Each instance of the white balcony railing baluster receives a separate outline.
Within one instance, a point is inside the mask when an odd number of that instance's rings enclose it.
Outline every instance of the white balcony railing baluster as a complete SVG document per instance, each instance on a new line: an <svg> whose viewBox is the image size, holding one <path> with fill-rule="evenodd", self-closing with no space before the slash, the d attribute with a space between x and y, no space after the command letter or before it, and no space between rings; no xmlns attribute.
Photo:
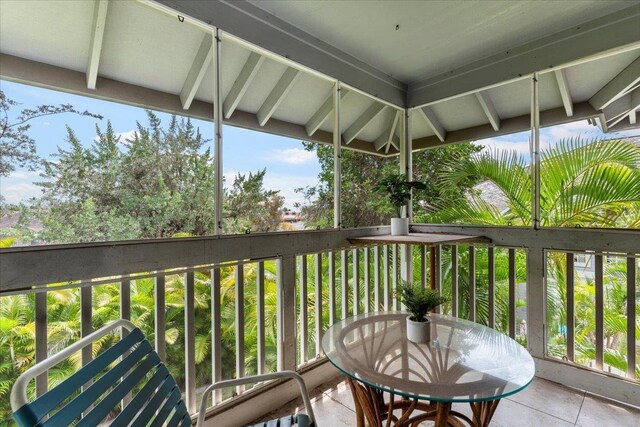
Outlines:
<svg viewBox="0 0 640 427"><path fill-rule="evenodd" d="M566 317L567 327L567 360L573 362L575 358L575 280L574 257L574 253L566 253L566 277L567 311Z"/></svg>
<svg viewBox="0 0 640 427"><path fill-rule="evenodd" d="M636 362L636 341L640 340L640 336L636 336L636 318L637 314L636 299L637 261L636 257L628 256L626 262L627 266L626 270L627 274L627 298L626 302L627 328L627 377L631 379L638 379L635 372Z"/></svg>
<svg viewBox="0 0 640 427"><path fill-rule="evenodd" d="M194 413L197 407L196 390L196 381L195 362L196 358L195 351L195 340L196 336L195 325L195 279L193 271L189 271L184 274L184 318L185 332L184 336L185 342L185 384L186 404L189 411Z"/></svg>
<svg viewBox="0 0 640 427"><path fill-rule="evenodd" d="M257 262L256 279L256 297L257 337L257 374L261 374L265 373L265 302L265 272L264 261Z"/></svg>
<svg viewBox="0 0 640 427"><path fill-rule="evenodd" d="M509 282L508 311L509 309L508 318L508 333L511 338L515 338L516 332L516 257L515 248L508 248L508 268Z"/></svg>

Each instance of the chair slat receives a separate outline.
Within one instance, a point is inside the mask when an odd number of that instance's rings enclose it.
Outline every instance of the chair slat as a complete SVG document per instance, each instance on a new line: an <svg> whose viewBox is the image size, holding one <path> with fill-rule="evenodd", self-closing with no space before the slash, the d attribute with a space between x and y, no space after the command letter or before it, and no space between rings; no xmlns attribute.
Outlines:
<svg viewBox="0 0 640 427"><path fill-rule="evenodd" d="M280 427L291 427L292 425L292 417L290 416L286 416L288 417L284 417L280 418Z"/></svg>
<svg viewBox="0 0 640 427"><path fill-rule="evenodd" d="M143 341L138 347L123 360L117 364L89 387L71 401L52 416L44 425L56 426L67 425L76 418L102 395L132 368L137 363L146 355L153 351L148 341ZM85 381L89 379L91 377L86 377Z"/></svg>
<svg viewBox="0 0 640 427"><path fill-rule="evenodd" d="M152 371L161 361L155 352L150 352L138 366L128 375L84 417L75 427L91 426L96 425L108 415L115 406L143 379L145 375Z"/></svg>
<svg viewBox="0 0 640 427"><path fill-rule="evenodd" d="M171 392L169 396L153 421L150 427L157 427L165 425L165 421L174 409L179 409L178 404L181 399L181 395L179 390L176 386ZM186 406L185 411L186 413Z"/></svg>
<svg viewBox="0 0 640 427"><path fill-rule="evenodd" d="M144 340L144 336L139 329L134 329L129 335L101 354L56 387L22 408L16 412L16 417L20 417L20 411L26 411L28 406L28 411L33 414L36 420L41 419L68 398L87 382L88 379L93 377L99 373L119 357L135 345Z"/></svg>
<svg viewBox="0 0 640 427"><path fill-rule="evenodd" d="M122 425L128 425L139 412L143 409L150 399L158 387L166 380L169 375L167 368L163 364L159 364L154 374L139 392L135 395L133 399L114 420L113 423L122 423ZM167 393L170 389L169 387L165 393ZM162 402L158 401L157 406Z"/></svg>
<svg viewBox="0 0 640 427"><path fill-rule="evenodd" d="M132 427L138 427L147 426L154 415L162 406L163 402L169 397L174 389L177 389L177 385L171 376L167 376L164 380L155 393L155 394L138 415L134 422L130 424L125 422L112 423L112 427L117 427L129 425ZM118 421L117 417L115 421Z"/></svg>
<svg viewBox="0 0 640 427"><path fill-rule="evenodd" d="M298 426L299 427L310 427L313 425L308 415L304 414L297 414L296 417L296 422Z"/></svg>

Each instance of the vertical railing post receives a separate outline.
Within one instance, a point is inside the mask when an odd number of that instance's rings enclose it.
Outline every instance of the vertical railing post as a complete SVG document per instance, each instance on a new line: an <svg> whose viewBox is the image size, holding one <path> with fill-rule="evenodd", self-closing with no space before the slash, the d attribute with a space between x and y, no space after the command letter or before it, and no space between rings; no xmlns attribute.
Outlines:
<svg viewBox="0 0 640 427"><path fill-rule="evenodd" d="M376 245L374 248L374 311L380 311L380 246Z"/></svg>
<svg viewBox="0 0 640 427"><path fill-rule="evenodd" d="M436 245L431 248L431 255L432 259L431 264L432 272L431 270L432 283L432 287L439 292L442 293L442 273L441 250L441 245ZM442 314L442 306L438 306L436 309L436 313Z"/></svg>
<svg viewBox="0 0 640 427"><path fill-rule="evenodd" d="M640 338L636 336L636 299L632 296L636 295L636 283L637 277L636 258L630 253L627 259L627 305L626 309L627 313L627 377L631 379L636 379L636 374L635 370L636 364L636 340Z"/></svg>
<svg viewBox="0 0 640 427"><path fill-rule="evenodd" d="M543 249L535 248L531 248L527 250L527 282L526 286L527 292L527 329L528 337L527 341L528 349L532 356L540 358L544 357L545 353L546 303L545 260L546 253Z"/></svg>
<svg viewBox="0 0 640 427"><path fill-rule="evenodd" d="M222 379L221 344L222 339L221 322L221 273L220 268L213 268L211 271L211 310L212 346L212 382L215 383ZM214 404L221 401L221 390L215 390L212 398Z"/></svg>
<svg viewBox="0 0 640 427"><path fill-rule="evenodd" d="M575 281L574 258L574 253L566 253L566 289L567 307L566 312L567 320L566 318L567 326L567 359L570 361L574 361L575 355Z"/></svg>
<svg viewBox="0 0 640 427"><path fill-rule="evenodd" d="M397 311L399 308L396 294L398 287L398 244L393 244L392 247L392 291L391 289L392 309Z"/></svg>
<svg viewBox="0 0 640 427"><path fill-rule="evenodd" d="M47 292L37 292L35 295L35 353L36 363L44 361L48 356L47 347L48 343L47 314ZM48 387L48 376L46 371L36 377L36 395L39 397L47 391Z"/></svg>
<svg viewBox="0 0 640 427"><path fill-rule="evenodd" d="M278 370L296 370L296 320L295 301L296 269L296 262L294 254L280 257L277 261L277 347Z"/></svg>
<svg viewBox="0 0 640 427"><path fill-rule="evenodd" d="M332 251L328 253L329 283L329 324L332 325L335 323L337 318L336 313L336 273L335 256L335 252Z"/></svg>
<svg viewBox="0 0 640 427"><path fill-rule="evenodd" d="M300 327L299 331L300 359L301 357L300 363L306 362L308 357L308 294L307 296L308 288L307 259L307 255L301 255L299 258L300 262L299 275L299 323Z"/></svg>
<svg viewBox="0 0 640 427"><path fill-rule="evenodd" d="M195 381L196 377L195 366L195 281L194 272L187 272L184 276L184 314L185 336L185 384L186 404L190 413L195 413L197 405L196 396L196 386Z"/></svg>
<svg viewBox="0 0 640 427"><path fill-rule="evenodd" d="M509 247L508 252L508 286L509 290L508 301L508 333L511 338L515 338L516 328L516 266L515 249Z"/></svg>
<svg viewBox="0 0 640 427"><path fill-rule="evenodd" d="M364 313L368 313L370 310L370 248L368 247L363 248L364 254L364 258L363 263L364 269L363 273L364 291Z"/></svg>
<svg viewBox="0 0 640 427"><path fill-rule="evenodd" d="M315 353L318 358L322 352L321 347L321 343L323 330L323 317L322 308L323 304L322 295L322 254L318 253L315 256L315 269L314 274L315 284L314 282L315 300Z"/></svg>
<svg viewBox="0 0 640 427"><path fill-rule="evenodd" d="M235 268L235 321L236 367L236 378L241 378L245 376L245 338L244 299L244 263L238 262ZM237 392L240 393L244 390L244 386L237 386Z"/></svg>
<svg viewBox="0 0 640 427"><path fill-rule="evenodd" d="M256 278L257 318L257 374L261 374L265 373L265 292L265 273L264 262L261 261L257 263Z"/></svg>
<svg viewBox="0 0 640 427"><path fill-rule="evenodd" d="M359 248L352 249L352 270L353 274L352 281L353 305L353 311L352 309L353 316L359 314L359 282L360 278L359 259Z"/></svg>
<svg viewBox="0 0 640 427"><path fill-rule="evenodd" d="M383 273L383 288L384 310L387 311L392 310L391 305L390 287L389 272L389 245L383 245L383 265L382 269Z"/></svg>
<svg viewBox="0 0 640 427"><path fill-rule="evenodd" d="M495 328L495 249L493 246L489 246L488 249L488 316L488 326L491 328Z"/></svg>
<svg viewBox="0 0 640 427"><path fill-rule="evenodd" d="M451 310L451 315L457 318L458 314L458 249L457 245L451 245Z"/></svg>
<svg viewBox="0 0 640 427"><path fill-rule="evenodd" d="M121 279L120 286L120 318L122 319L131 320L131 283L130 278L126 277ZM131 400L131 393L127 393L122 400L121 404L122 408L127 407ZM121 338L124 338L128 332L123 328L121 330Z"/></svg>
<svg viewBox="0 0 640 427"><path fill-rule="evenodd" d="M603 265L603 255L599 254L594 256L595 262L595 277L594 281L595 287L595 354L596 368L602 371L604 363L604 296Z"/></svg>
<svg viewBox="0 0 640 427"><path fill-rule="evenodd" d="M344 319L348 317L348 258L348 254L346 250L342 250L341 253L341 307L342 311L341 313L342 317L340 318Z"/></svg>
<svg viewBox="0 0 640 427"><path fill-rule="evenodd" d="M476 322L476 289L475 266L475 248L473 245L469 245L468 252L469 250L469 299L468 303L469 311L469 320Z"/></svg>
<svg viewBox="0 0 640 427"><path fill-rule="evenodd" d="M92 326L92 286L86 286L81 288L80 287L81 321L81 336L84 337L88 335L93 331ZM92 358L92 349L90 345L83 348L81 353L82 365L86 365Z"/></svg>
<svg viewBox="0 0 640 427"><path fill-rule="evenodd" d="M165 322L166 304L165 287L166 279L164 274L161 274L155 277L154 294L154 301L155 309L154 313L155 343L156 351L161 361L166 362L166 341Z"/></svg>

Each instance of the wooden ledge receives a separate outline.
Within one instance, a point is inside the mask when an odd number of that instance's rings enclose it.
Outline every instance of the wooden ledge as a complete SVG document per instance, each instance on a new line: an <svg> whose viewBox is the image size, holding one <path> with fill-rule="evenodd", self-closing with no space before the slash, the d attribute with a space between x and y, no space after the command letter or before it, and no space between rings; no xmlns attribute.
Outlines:
<svg viewBox="0 0 640 427"><path fill-rule="evenodd" d="M410 233L407 235L399 236L387 235L360 237L348 239L350 243L357 245L384 244L400 244L423 245L456 244L491 243L489 238L482 236L438 233Z"/></svg>

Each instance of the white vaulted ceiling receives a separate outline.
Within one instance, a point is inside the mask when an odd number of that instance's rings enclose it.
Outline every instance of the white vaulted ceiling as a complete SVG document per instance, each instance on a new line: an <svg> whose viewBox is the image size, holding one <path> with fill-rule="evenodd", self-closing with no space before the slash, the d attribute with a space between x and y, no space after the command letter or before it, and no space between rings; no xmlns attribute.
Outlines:
<svg viewBox="0 0 640 427"><path fill-rule="evenodd" d="M541 122L543 126L596 117L606 131L636 126L635 112L640 106L640 28L617 35L615 26L640 17L640 2L610 1L541 2L521 1L374 2L360 1L328 2L316 1L203 2L139 1L1 0L0 5L0 78L211 120L213 116L212 24L221 28L221 87L227 124L325 143L332 143L331 97L336 78L344 83L341 117L343 143L347 148L379 154L397 154L399 127L395 115L405 107L414 107L411 114L414 147L420 149L463 140L485 138L529 129L531 72L539 72ZM599 46L576 47L595 54L577 58L575 52L557 52L559 44L575 36L594 37L593 32L608 28L601 46L598 38L590 40ZM542 65L547 58L573 58L569 61ZM90 68L98 69L94 90L91 86ZM625 40L620 47L610 40Z"/></svg>

